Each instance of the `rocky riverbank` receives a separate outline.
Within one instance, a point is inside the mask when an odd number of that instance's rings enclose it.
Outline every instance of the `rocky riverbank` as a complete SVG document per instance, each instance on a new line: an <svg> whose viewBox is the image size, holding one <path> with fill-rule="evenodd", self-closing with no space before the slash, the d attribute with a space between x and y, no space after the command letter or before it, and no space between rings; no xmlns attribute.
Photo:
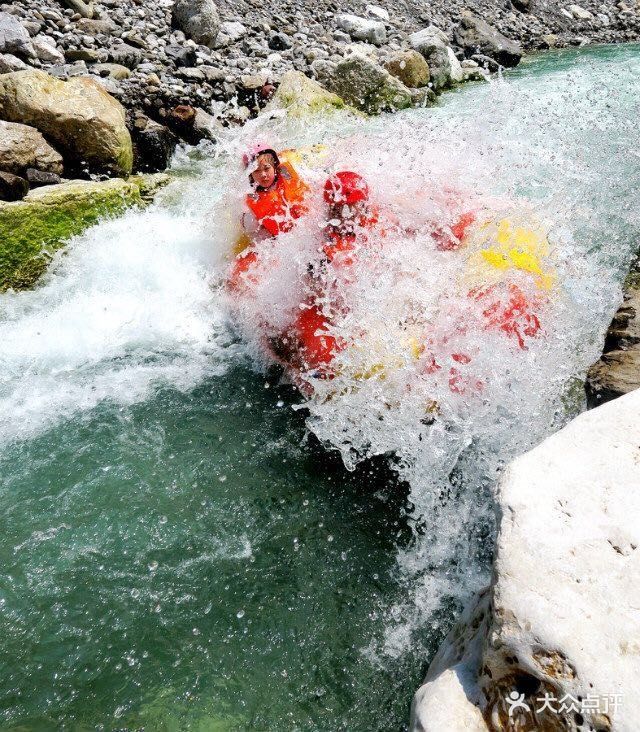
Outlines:
<svg viewBox="0 0 640 732"><path fill-rule="evenodd" d="M358 86L364 76L367 84L393 86L382 95L384 102L365 103L368 112L430 102L433 92L469 77L478 78L482 68L490 70L517 64L523 51L596 42L620 42L640 39L640 7L637 0L586 0L581 4L548 4L539 0L438 2L425 6L412 0L397 0L384 6L356 2L346 10L331 0L324 0L301 7L294 3L251 0L238 0L216 3L212 0L163 0L153 3L142 0L22 0L0 6L0 74L36 67L59 79L92 78L128 110L127 125L133 137L138 169L162 169L174 149L177 136L191 142L215 136L216 126L242 123L267 103L284 74L293 69L320 81L355 104L361 97ZM352 62L354 52L367 61ZM416 60L419 53L429 67Z"/></svg>

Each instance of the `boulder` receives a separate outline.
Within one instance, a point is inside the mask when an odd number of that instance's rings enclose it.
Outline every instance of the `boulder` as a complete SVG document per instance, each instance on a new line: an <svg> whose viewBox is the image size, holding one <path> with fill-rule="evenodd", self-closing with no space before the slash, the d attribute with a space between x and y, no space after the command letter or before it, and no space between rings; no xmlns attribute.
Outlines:
<svg viewBox="0 0 640 732"><path fill-rule="evenodd" d="M466 55L471 56L478 53L491 57L503 66L508 67L516 66L522 58L522 50L520 44L506 37L483 20L466 9L460 16L460 24L456 32L456 40L459 46L463 48Z"/></svg>
<svg viewBox="0 0 640 732"><path fill-rule="evenodd" d="M300 116L310 113L326 113L346 109L345 102L337 95L327 90L317 82L307 77L301 72L292 70L284 74L277 90L265 108L266 113L279 109L286 109L290 115Z"/></svg>
<svg viewBox="0 0 640 732"><path fill-rule="evenodd" d="M36 55L39 60L49 63L64 63L65 59L64 55L57 48L54 40L47 36L43 35L39 35L32 39L32 44Z"/></svg>
<svg viewBox="0 0 640 732"><path fill-rule="evenodd" d="M132 170L132 148L131 139L125 123L124 108L92 78L79 78L63 82L41 71L17 71L0 77L0 119L27 124L36 128L55 144L68 162L77 167L87 167L89 171L128 175Z"/></svg>
<svg viewBox="0 0 640 732"><path fill-rule="evenodd" d="M392 111L410 107L412 103L412 97L409 89L385 69L370 58L358 54L354 54L340 61L324 81L328 89L339 95L342 99L359 110L369 114L377 114L384 111Z"/></svg>
<svg viewBox="0 0 640 732"><path fill-rule="evenodd" d="M386 42L386 29L384 23L378 20L373 20L350 14L344 13L336 17L338 28L348 34L351 38L369 43L379 46Z"/></svg>
<svg viewBox="0 0 640 732"><path fill-rule="evenodd" d="M615 315L607 333L603 354L599 361L591 367L587 375L586 388L588 404L593 407L634 390L640 388L640 284L636 275L626 289L623 303Z"/></svg>
<svg viewBox="0 0 640 732"><path fill-rule="evenodd" d="M117 28L116 23L107 18L92 19L86 18L82 18L76 22L76 27L79 32L92 36L101 35L110 35L116 32Z"/></svg>
<svg viewBox="0 0 640 732"><path fill-rule="evenodd" d="M448 37L434 25L413 34L409 38L412 48L423 56L427 63L430 71L430 80L434 91L440 91L448 87L453 83L452 74L452 56L455 57L448 44Z"/></svg>
<svg viewBox="0 0 640 732"><path fill-rule="evenodd" d="M396 52L385 65L386 70L397 78L408 88L413 89L425 86L429 83L430 77L429 67L423 56L418 52L414 50Z"/></svg>
<svg viewBox="0 0 640 732"><path fill-rule="evenodd" d="M178 135L191 144L196 144L204 139L215 140L220 132L220 125L213 116L201 109L193 107L190 105L178 105L169 111L166 118L169 125Z"/></svg>
<svg viewBox="0 0 640 732"><path fill-rule="evenodd" d="M107 57L109 62L124 66L130 69L134 69L140 62L142 58L142 54L140 50L130 45L123 42L116 43L107 50Z"/></svg>
<svg viewBox="0 0 640 732"><path fill-rule="evenodd" d="M54 252L64 246L67 241L104 217L118 215L129 206L142 205L151 199L156 189L170 181L165 173L147 176L131 176L129 180L113 179L101 182L83 181L72 181L31 191L21 202L0 204L0 291L11 287L17 289L32 286L45 271Z"/></svg>
<svg viewBox="0 0 640 732"><path fill-rule="evenodd" d="M47 143L41 133L36 129L26 125L4 121L0 121L0 169L18 175L23 175L29 167L40 170L60 174L63 170L63 160L61 155Z"/></svg>
<svg viewBox="0 0 640 732"><path fill-rule="evenodd" d="M131 126L134 148L135 168L140 171L151 172L161 171L167 168L177 145L178 139L174 133L165 126L158 123L139 113L135 118Z"/></svg>
<svg viewBox="0 0 640 732"><path fill-rule="evenodd" d="M219 30L215 42L216 47L219 48L229 45L238 41L248 33L248 29L242 23L235 21L227 21L220 24Z"/></svg>
<svg viewBox="0 0 640 732"><path fill-rule="evenodd" d="M512 462L503 475L498 492L499 523L492 586L468 608L461 622L446 638L427 673L427 684L415 697L413 730L459 729L451 726L431 726L426 712L433 707L436 684L449 668L460 680L464 693L453 698L457 713L464 714L473 704L483 712L487 730L605 730L631 732L640 729L640 708L634 702L640 670L640 648L637 637L640 596L640 462L638 455L640 389L583 414L529 452Z"/></svg>
<svg viewBox="0 0 640 732"><path fill-rule="evenodd" d="M10 202L17 201L25 197L29 191L29 185L28 181L19 176L4 171L0 171L0 201L8 201Z"/></svg>
<svg viewBox="0 0 640 732"><path fill-rule="evenodd" d="M59 175L55 173L43 171L29 167L26 172L26 179L28 182L31 189L42 186L59 184L61 183L61 179Z"/></svg>
<svg viewBox="0 0 640 732"><path fill-rule="evenodd" d="M213 0L177 0L172 10L172 21L173 25L183 31L187 37L202 45L214 47L216 39L220 26L220 20L217 8Z"/></svg>
<svg viewBox="0 0 640 732"><path fill-rule="evenodd" d="M15 16L4 12L0 12L0 54L10 54L26 58L36 58L36 54L32 44L31 39L27 31Z"/></svg>
<svg viewBox="0 0 640 732"><path fill-rule="evenodd" d="M25 70L29 68L25 63L15 56L11 54L0 54L0 74L9 73L13 71Z"/></svg>

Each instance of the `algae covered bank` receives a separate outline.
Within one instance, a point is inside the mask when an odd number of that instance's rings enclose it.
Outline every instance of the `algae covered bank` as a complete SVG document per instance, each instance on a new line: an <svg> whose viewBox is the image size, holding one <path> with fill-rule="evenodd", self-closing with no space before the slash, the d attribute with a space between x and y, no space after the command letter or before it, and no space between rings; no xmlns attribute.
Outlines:
<svg viewBox="0 0 640 732"><path fill-rule="evenodd" d="M254 123L221 139L218 157L180 154L173 165L176 178L149 207L105 218L74 238L37 289L2 293L0 412L2 521L0 599L0 707L4 728L363 730L407 729L411 700L437 647L466 603L489 579L495 529L493 488L506 462L532 447L581 409L581 379L600 353L603 334L617 304L624 272L638 238L635 88L638 48L577 50L530 61L510 77L450 94L438 107L367 119L342 114ZM238 157L256 135L268 135L281 148L324 144L340 163L364 174L381 200L428 181L449 182L500 199L522 200L548 227L558 294L545 334L516 356L489 333L474 342L488 384L480 403L442 391L438 416L396 397L393 378L372 383L367 406L353 390L344 399L308 400L274 377L230 320L224 285L228 267L227 182L241 179ZM434 291L456 277L454 260L422 254ZM378 290L363 288L362 297L374 313L381 303ZM413 243L397 241L398 262ZM405 217L415 214L406 198L398 204ZM329 449L319 453L316 438Z"/></svg>

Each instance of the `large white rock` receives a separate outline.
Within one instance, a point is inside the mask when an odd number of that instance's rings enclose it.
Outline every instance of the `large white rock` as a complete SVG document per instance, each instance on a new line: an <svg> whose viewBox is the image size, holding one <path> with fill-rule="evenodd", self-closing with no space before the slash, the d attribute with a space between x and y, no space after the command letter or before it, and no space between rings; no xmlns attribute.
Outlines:
<svg viewBox="0 0 640 732"><path fill-rule="evenodd" d="M470 704L481 709L492 730L523 729L576 730L587 729L635 732L640 729L640 706L636 702L640 673L640 389L580 416L508 467L501 482L498 498L501 515L492 588L463 619L446 640L430 668L425 685L415 698L413 731L443 729L421 723L433 702L433 691L444 684L455 697L451 674L440 679L448 668L464 680L464 696L457 694L457 713L466 714ZM508 693L523 694L520 700L530 708L516 711L519 721L509 717ZM551 708L540 712L545 694L551 697ZM449 726L446 732L460 732L468 727Z"/></svg>

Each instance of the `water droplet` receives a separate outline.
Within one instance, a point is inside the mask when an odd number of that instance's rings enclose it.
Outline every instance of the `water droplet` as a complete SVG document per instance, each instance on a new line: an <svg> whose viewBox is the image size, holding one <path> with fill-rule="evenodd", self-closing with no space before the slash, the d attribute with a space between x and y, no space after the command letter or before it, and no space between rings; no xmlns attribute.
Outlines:
<svg viewBox="0 0 640 732"><path fill-rule="evenodd" d="M157 570L158 566L159 566L157 561L152 561L148 566L149 571L154 572Z"/></svg>
<svg viewBox="0 0 640 732"><path fill-rule="evenodd" d="M239 619L243 618L245 614L245 611L242 609L237 612L236 617Z"/></svg>
<svg viewBox="0 0 640 732"><path fill-rule="evenodd" d="M342 552L341 555L341 557L342 561L346 561L347 557L347 556L346 552Z"/></svg>
<svg viewBox="0 0 640 732"><path fill-rule="evenodd" d="M168 520L167 516L164 516L164 515L160 517L159 522L159 523L163 525L167 523L168 521Z"/></svg>
<svg viewBox="0 0 640 732"><path fill-rule="evenodd" d="M284 401L280 400L276 402L276 407L280 408L284 406Z"/></svg>
<svg viewBox="0 0 640 732"><path fill-rule="evenodd" d="M227 480L227 476L226 475L223 475L219 476L219 482L223 483L224 482Z"/></svg>
<svg viewBox="0 0 640 732"><path fill-rule="evenodd" d="M197 628L193 628L192 631L193 635L197 636L201 634L201 631Z"/></svg>
<svg viewBox="0 0 640 732"><path fill-rule="evenodd" d="M308 506L309 504L309 500L307 499L306 498L303 502L303 506Z"/></svg>
<svg viewBox="0 0 640 732"><path fill-rule="evenodd" d="M327 537L327 541L329 542L333 542L334 538L332 535L330 535Z"/></svg>

